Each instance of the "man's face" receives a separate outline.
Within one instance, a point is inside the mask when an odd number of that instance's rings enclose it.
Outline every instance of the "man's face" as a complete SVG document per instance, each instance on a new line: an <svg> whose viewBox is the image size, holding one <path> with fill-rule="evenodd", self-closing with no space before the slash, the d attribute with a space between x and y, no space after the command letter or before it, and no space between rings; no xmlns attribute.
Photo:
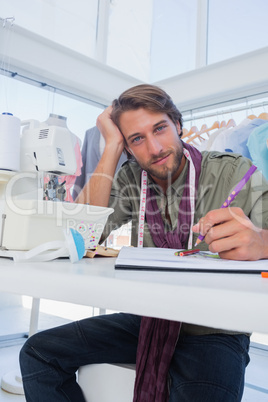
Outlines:
<svg viewBox="0 0 268 402"><path fill-rule="evenodd" d="M183 150L182 143L179 137L180 127L179 122L176 126L165 113L157 113L141 108L140 109L128 111L123 113L120 118L120 125L121 131L126 141L128 150L135 158L140 167L148 172L157 183L164 184L168 181L173 182L179 175L183 167L181 163L183 156Z"/></svg>

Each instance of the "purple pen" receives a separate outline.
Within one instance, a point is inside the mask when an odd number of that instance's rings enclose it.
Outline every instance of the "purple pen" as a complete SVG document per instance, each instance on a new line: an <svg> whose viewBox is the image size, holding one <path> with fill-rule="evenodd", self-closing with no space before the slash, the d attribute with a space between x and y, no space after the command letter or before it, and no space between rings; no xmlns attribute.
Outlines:
<svg viewBox="0 0 268 402"><path fill-rule="evenodd" d="M237 185L232 192L225 201L222 205L221 208L225 208L229 206L230 204L235 198L248 181L257 168L255 165L252 165L241 180ZM201 235L199 235L197 240L195 244L195 246L202 242L205 236Z"/></svg>

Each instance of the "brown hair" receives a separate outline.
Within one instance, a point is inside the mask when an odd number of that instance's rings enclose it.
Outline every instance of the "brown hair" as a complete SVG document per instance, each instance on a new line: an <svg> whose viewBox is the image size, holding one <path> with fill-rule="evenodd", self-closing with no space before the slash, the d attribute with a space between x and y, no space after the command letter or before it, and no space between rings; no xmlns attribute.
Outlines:
<svg viewBox="0 0 268 402"><path fill-rule="evenodd" d="M120 98L114 100L112 104L112 110L111 117L114 123L120 128L119 121L122 113L131 110L136 110L142 108L158 113L166 113L175 125L179 122L181 129L183 125L182 115L173 102L171 98L165 91L158 87L153 85L146 84L142 84L133 87L123 92L119 97ZM181 136L182 132L178 134Z"/></svg>

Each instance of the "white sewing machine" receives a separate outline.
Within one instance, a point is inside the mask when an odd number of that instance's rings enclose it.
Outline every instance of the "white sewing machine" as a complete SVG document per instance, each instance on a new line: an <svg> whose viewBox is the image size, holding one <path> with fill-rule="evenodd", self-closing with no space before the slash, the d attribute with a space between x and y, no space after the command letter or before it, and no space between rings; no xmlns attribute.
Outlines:
<svg viewBox="0 0 268 402"><path fill-rule="evenodd" d="M13 250L27 250L46 242L56 240L64 240L63 230L75 229L83 236L86 248L93 248L97 245L108 217L113 212L112 208L105 208L73 203L65 201L66 193L65 182L61 180L62 176L74 176L77 171L76 147L80 148L80 140L66 127L66 118L51 114L47 121L40 123L34 120L22 122L21 145L21 172L0 171L0 211L2 219L1 228L0 255L6 255L7 249L11 255Z"/></svg>
<svg viewBox="0 0 268 402"><path fill-rule="evenodd" d="M80 140L72 133L68 129L66 123L66 118L61 116L51 114L45 123L40 123L35 120L24 121L21 123L24 127L22 131L21 140L21 152L20 161L21 171L23 176L20 180L21 187L19 191L20 195L24 194L25 197L29 198L28 192L34 192L31 197L55 201L64 201L66 194L65 183L59 183L60 176L75 175L78 167L75 152L75 147L80 147ZM34 173L28 176L24 173Z"/></svg>

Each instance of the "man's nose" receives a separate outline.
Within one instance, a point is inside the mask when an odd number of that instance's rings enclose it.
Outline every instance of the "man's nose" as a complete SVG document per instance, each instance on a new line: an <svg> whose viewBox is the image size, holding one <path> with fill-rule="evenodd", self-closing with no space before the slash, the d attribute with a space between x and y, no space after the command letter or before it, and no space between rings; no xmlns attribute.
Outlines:
<svg viewBox="0 0 268 402"><path fill-rule="evenodd" d="M160 142L154 137L153 137L149 139L147 147L148 147L148 152L152 155L158 155L162 150L162 146Z"/></svg>

